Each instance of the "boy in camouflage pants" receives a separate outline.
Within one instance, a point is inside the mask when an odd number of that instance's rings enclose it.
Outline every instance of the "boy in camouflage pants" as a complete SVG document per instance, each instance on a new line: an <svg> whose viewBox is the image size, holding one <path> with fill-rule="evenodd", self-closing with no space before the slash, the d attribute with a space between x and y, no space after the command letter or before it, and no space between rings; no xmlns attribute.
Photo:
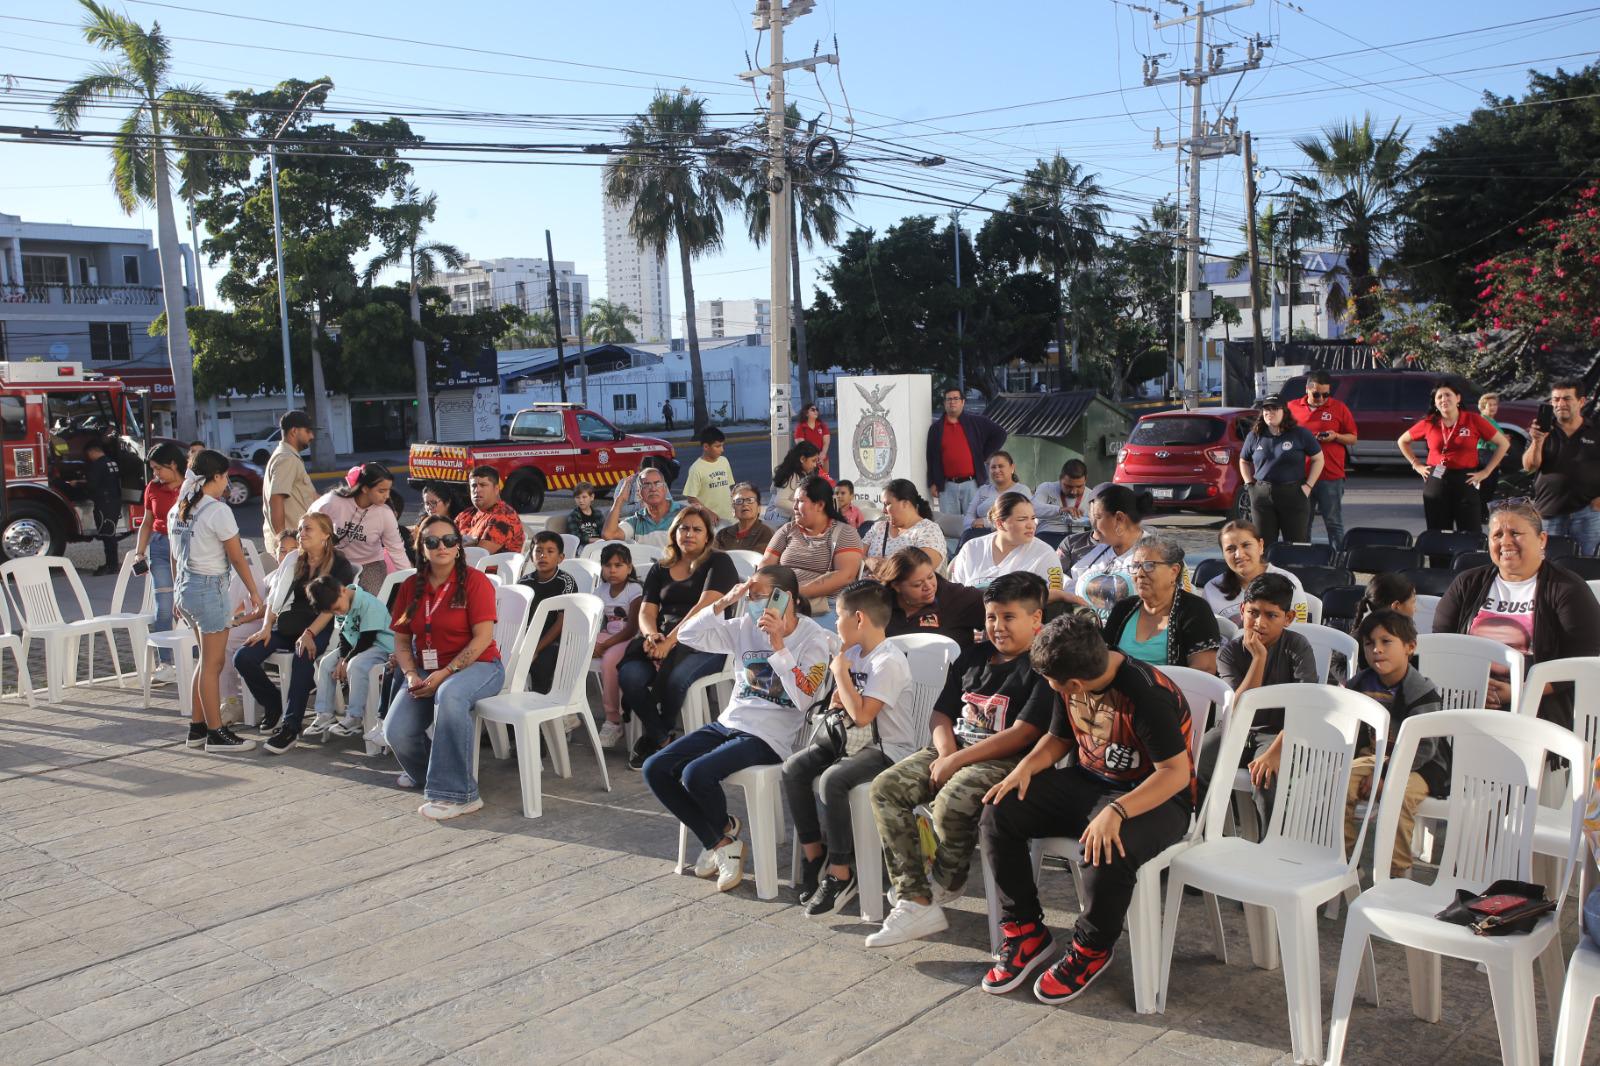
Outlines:
<svg viewBox="0 0 1600 1066"><path fill-rule="evenodd" d="M948 928L941 904L961 895L977 840L984 795L1007 775L1049 726L1057 701L1047 682L1030 668L1027 651L1042 625L1047 589L1043 580L1030 573L1010 573L997 578L984 592L986 641L969 649L951 670L932 714L932 744L878 775L871 788L874 815L885 846L896 901L882 928L865 939L868 947L888 946L934 934ZM931 885L925 871L914 808L931 802L937 845Z"/></svg>

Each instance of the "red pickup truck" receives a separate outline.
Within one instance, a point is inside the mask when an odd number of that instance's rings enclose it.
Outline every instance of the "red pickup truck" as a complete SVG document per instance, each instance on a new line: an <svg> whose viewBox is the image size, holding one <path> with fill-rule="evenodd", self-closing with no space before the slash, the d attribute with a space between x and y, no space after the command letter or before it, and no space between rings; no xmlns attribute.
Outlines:
<svg viewBox="0 0 1600 1066"><path fill-rule="evenodd" d="M410 484L419 491L430 486L446 488L464 497L472 469L486 464L500 472L503 498L521 514L541 510L547 490L571 490L579 481L588 481L602 494L641 467L648 458L671 481L677 477L678 465L672 444L661 439L625 434L595 412L575 404L541 403L518 412L512 420L507 439L459 444L413 443L409 452Z"/></svg>

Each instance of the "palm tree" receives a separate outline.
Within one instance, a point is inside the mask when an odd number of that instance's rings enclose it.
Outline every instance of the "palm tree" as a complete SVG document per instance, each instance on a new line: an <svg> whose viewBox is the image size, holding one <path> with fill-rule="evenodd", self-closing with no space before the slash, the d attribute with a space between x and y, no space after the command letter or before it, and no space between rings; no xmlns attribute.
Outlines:
<svg viewBox="0 0 1600 1066"><path fill-rule="evenodd" d="M721 247L723 238L723 206L741 200L742 188L732 177L708 165L702 152L696 151L695 141L707 135L706 106L704 99L660 91L645 112L627 124L623 131L626 150L610 158L604 170L604 193L614 205L631 205L630 230L640 246L664 257L669 241L677 241L686 309L685 320L690 359L695 426L709 424L696 322L691 260Z"/></svg>
<svg viewBox="0 0 1600 1066"><path fill-rule="evenodd" d="M420 434L432 435L433 423L429 398L426 347L420 335L421 318L420 287L436 278L439 262L452 269L459 268L468 257L456 247L447 243L422 241L424 227L435 218L437 207L437 194L422 195L417 187L408 183L386 213L381 234L384 252L370 261L364 276L366 286L370 288L377 274L389 267L405 263L409 277L410 316L418 332L411 343L417 402L417 426Z"/></svg>
<svg viewBox="0 0 1600 1066"><path fill-rule="evenodd" d="M87 41L112 56L62 91L51 104L57 125L64 130L77 130L84 109L95 99L133 104L120 123L111 150L112 184L122 210L131 215L141 202L155 204L158 221L158 248L178 437L190 441L198 436L192 357L186 320L187 298L182 282L178 235L171 193L168 139L176 135L222 139L238 130L238 122L217 98L198 87L170 84L171 49L157 22L147 31L126 16L113 12L93 0L78 0L87 13L82 29Z"/></svg>
<svg viewBox="0 0 1600 1066"><path fill-rule="evenodd" d="M556 324L554 315L548 310L519 312L513 325L496 340L500 346L515 349L551 347L555 344ZM504 309L508 311L515 310L514 306L507 304Z"/></svg>
<svg viewBox="0 0 1600 1066"><path fill-rule="evenodd" d="M590 305L590 310L583 320L584 333L589 341L605 344L626 344L635 342L636 337L628 327L628 323L641 324L641 319L625 303L615 304L604 298L595 298Z"/></svg>
<svg viewBox="0 0 1600 1066"><path fill-rule="evenodd" d="M840 214L848 210L854 190L853 169L845 162L824 174L814 174L798 169L792 172L790 184L791 202L790 269L792 293L791 307L801 392L799 411L813 401L806 340L803 294L799 265L801 242L809 251L818 240L827 247L837 242ZM765 160L756 180L747 180L745 207L749 237L759 247L765 243L770 231L771 202L765 179ZM786 108L786 128L791 131L802 125L798 106L791 104Z"/></svg>
<svg viewBox="0 0 1600 1066"><path fill-rule="evenodd" d="M1379 263L1373 261L1394 247L1400 217L1399 204L1409 129L1401 130L1397 119L1382 136L1375 135L1370 113L1358 123L1347 121L1324 128L1320 136L1295 141L1311 165L1311 173L1296 175L1293 180L1313 198L1315 219L1324 233L1343 251L1358 319L1365 320L1378 312Z"/></svg>
<svg viewBox="0 0 1600 1066"><path fill-rule="evenodd" d="M1035 265L1051 272L1062 300L1056 323L1057 351L1065 381L1067 351L1065 320L1070 295L1077 287L1078 269L1093 262L1105 215L1110 212L1096 174L1089 174L1057 152L1051 159L1041 160L1026 172L1022 186L1007 198L1007 215L995 215L980 236L980 255L993 255L1008 265ZM1076 336L1078 315L1073 304Z"/></svg>

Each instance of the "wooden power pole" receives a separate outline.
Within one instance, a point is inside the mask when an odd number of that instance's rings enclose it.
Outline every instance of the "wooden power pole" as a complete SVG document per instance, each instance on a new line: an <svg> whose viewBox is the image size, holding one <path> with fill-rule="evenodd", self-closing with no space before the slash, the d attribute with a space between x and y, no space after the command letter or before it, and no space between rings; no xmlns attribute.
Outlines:
<svg viewBox="0 0 1600 1066"><path fill-rule="evenodd" d="M1253 347L1252 362L1252 375L1264 371L1264 357L1261 310L1262 298L1256 201L1256 192L1251 133L1245 132L1243 140L1243 156L1247 221L1247 241Z"/></svg>

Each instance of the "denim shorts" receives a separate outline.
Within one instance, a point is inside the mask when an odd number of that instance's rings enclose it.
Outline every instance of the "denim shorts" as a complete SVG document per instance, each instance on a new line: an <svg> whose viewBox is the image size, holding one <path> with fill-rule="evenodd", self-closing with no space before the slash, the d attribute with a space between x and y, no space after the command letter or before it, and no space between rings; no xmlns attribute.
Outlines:
<svg viewBox="0 0 1600 1066"><path fill-rule="evenodd" d="M228 629L231 616L228 594L231 576L227 573L212 575L181 573L176 582L175 609L187 620L198 627L202 634L219 632Z"/></svg>

